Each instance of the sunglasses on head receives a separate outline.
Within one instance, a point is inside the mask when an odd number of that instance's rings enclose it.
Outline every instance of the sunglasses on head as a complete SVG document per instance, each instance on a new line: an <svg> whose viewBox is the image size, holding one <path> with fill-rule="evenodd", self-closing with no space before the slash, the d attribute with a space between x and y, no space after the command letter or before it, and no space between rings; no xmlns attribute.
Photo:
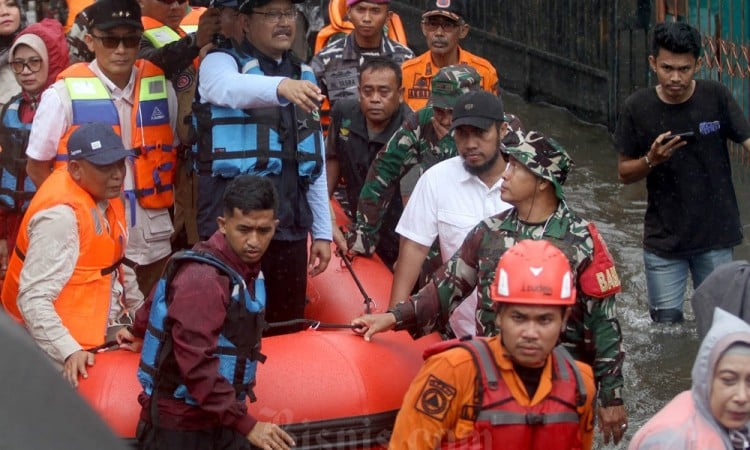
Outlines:
<svg viewBox="0 0 750 450"><path fill-rule="evenodd" d="M100 36L92 34L92 38L99 40L105 48L109 49L113 49L118 48L121 42L125 48L133 48L138 47L141 40L141 36Z"/></svg>

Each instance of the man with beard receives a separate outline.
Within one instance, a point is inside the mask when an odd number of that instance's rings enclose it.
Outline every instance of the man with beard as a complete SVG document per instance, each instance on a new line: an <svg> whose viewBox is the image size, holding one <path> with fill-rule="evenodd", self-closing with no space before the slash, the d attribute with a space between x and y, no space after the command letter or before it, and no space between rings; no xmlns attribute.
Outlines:
<svg viewBox="0 0 750 450"><path fill-rule="evenodd" d="M198 129L198 231L202 239L208 239L217 229L216 218L222 214L220 203L216 202L232 179L243 174L267 176L273 183L280 198L277 232L261 262L266 279L268 299L266 317L270 323L303 318L307 275L314 276L325 270L330 259L331 225L324 160L325 154L317 109L322 97L311 68L296 58L290 50L295 32L296 4L302 0L245 0L239 7L245 38L243 42L208 54L201 62L198 88L201 104L193 107ZM312 235L308 258L308 234ZM289 327L282 330L275 328L275 332L292 331Z"/></svg>
<svg viewBox="0 0 750 450"><path fill-rule="evenodd" d="M435 240L439 239L442 262L447 261L460 246L468 232L481 220L510 208L500 197L501 178L506 162L500 157L503 139L508 132L502 100L493 94L483 91L474 91L463 95L456 103L452 120L453 136L459 155L439 163L427 170L417 183L395 231L402 236L391 294L391 300L407 298L419 276L421 266ZM472 292L460 309L460 314L452 314L450 323L454 336L477 335L474 315L476 308L476 292Z"/></svg>
<svg viewBox="0 0 750 450"><path fill-rule="evenodd" d="M510 248L523 239L546 240L552 243L566 255L575 274L577 297L561 341L575 358L592 366L597 384L599 426L603 434L605 444L612 440L619 442L627 428L627 418L622 398L624 353L621 348L622 338L615 306L615 294L620 291L620 282L611 257L601 236L593 224L577 216L565 203L563 188L573 161L561 146L535 131L529 131L520 143L506 146L508 163L502 177L501 198L514 208L482 220L467 235L461 246L451 258L433 274L429 283L416 294L390 308L387 313L362 316L352 321L355 331L370 340L375 333L391 329L407 329L415 338L437 330L443 330L451 313L476 287L478 298L477 317L486 336L498 334L490 291L499 259Z"/></svg>
<svg viewBox="0 0 750 450"><path fill-rule="evenodd" d="M474 67L481 77L481 89L498 94L499 90L498 76L496 70L490 62L463 49L459 45L460 40L467 37L470 26L465 22L466 8L465 0L428 0L426 10L422 16L421 28L428 47L428 51L417 57L404 62L402 66L405 92L405 102L415 111L426 106L430 95L433 79L441 68L451 65L464 64Z"/></svg>

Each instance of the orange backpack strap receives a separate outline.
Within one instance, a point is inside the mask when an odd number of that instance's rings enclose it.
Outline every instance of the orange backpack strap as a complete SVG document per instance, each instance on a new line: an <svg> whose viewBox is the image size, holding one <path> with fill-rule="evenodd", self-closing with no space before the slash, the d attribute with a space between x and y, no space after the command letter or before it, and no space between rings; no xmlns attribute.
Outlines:
<svg viewBox="0 0 750 450"><path fill-rule="evenodd" d="M581 288L584 294L596 298L602 299L620 292L621 288L620 280L615 268L614 261L603 240L597 229L593 223L589 223L588 228L593 241L593 255L592 260L580 276L579 280Z"/></svg>

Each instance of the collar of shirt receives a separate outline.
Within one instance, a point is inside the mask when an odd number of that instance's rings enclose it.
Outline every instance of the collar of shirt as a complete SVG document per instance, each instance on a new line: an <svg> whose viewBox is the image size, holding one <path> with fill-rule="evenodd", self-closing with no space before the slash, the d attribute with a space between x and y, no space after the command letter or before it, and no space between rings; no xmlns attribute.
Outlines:
<svg viewBox="0 0 750 450"><path fill-rule="evenodd" d="M358 60L362 54L362 49L355 43L354 34L352 31L345 39L342 54L342 60ZM390 45L386 45L387 38L384 35L381 39L379 54L382 56L390 56L393 52L393 47Z"/></svg>
<svg viewBox="0 0 750 450"><path fill-rule="evenodd" d="M110 93L112 100L118 100L126 102L132 106L134 103L134 99L136 72L135 66L132 69L130 79L124 89L121 89L110 80L99 68L96 59L89 64L89 67L94 74L102 81Z"/></svg>
<svg viewBox="0 0 750 450"><path fill-rule="evenodd" d="M563 201L561 201L552 216L544 224L538 226L544 226L544 236L548 236L552 238L560 239L565 236L569 226L571 213ZM518 217L518 210L514 207L501 224L500 228L505 231L517 232L517 225L520 220Z"/></svg>

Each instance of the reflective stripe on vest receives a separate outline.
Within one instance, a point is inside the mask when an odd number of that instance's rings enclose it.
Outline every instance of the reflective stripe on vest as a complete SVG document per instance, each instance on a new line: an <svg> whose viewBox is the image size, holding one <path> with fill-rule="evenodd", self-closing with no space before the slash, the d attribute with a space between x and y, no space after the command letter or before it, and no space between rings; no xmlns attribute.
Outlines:
<svg viewBox="0 0 750 450"><path fill-rule="evenodd" d="M23 95L19 94L8 102L2 109L2 121L0 127L0 206L9 210L24 211L28 208L29 202L37 189L26 173L26 165L27 159L25 154L31 127L31 123L26 124L20 121L19 109Z"/></svg>
<svg viewBox="0 0 750 450"><path fill-rule="evenodd" d="M211 265L230 278L230 289L231 299L222 331L219 336L215 356L220 360L219 373L234 387L237 399L243 401L247 395L254 401L252 390L254 384L257 363L265 361L265 356L260 353L262 332L264 327L265 289L264 280L260 277L255 280L254 289L255 297L250 293L242 276L221 260L209 253L194 250L176 252L170 259L154 290L148 325L144 340L137 377L147 395L152 396L154 391L167 393L192 405L198 404L195 398L191 396L183 382L175 365L171 345L171 331L166 320L170 299L169 286L182 262L188 261Z"/></svg>
<svg viewBox="0 0 750 450"><path fill-rule="evenodd" d="M112 294L112 268L122 260L127 242L127 229L123 204L119 198L109 200L106 211L102 212L90 195L73 180L66 168L57 168L45 181L33 198L21 224L15 251L11 254L2 293L2 303L7 312L18 321L23 321L16 302L19 290L19 280L24 262L22 255L28 254L29 237L28 230L30 220L40 211L63 204L69 206L75 214L78 227L79 255L72 274L54 301L54 309L73 338L84 348L99 346L104 342Z"/></svg>
<svg viewBox="0 0 750 450"><path fill-rule="evenodd" d="M208 104L195 105L193 110L196 118L199 139L198 144L199 170L203 173L230 178L241 174L270 175L280 175L284 158L289 160L290 156L283 157L284 133L280 132L281 124L281 111L279 107L258 108L239 110ZM294 111L296 126L297 147L294 158L298 165L298 175L312 183L322 172L322 153L323 145L320 127L320 118L317 112L307 113L295 106ZM241 67L241 73L263 75L257 59L239 55L232 50L228 50ZM301 78L315 83L314 74L309 66L302 64Z"/></svg>
<svg viewBox="0 0 750 450"><path fill-rule="evenodd" d="M181 38L180 34L167 25L162 26L145 30L143 34L156 49L163 47L167 44L177 41Z"/></svg>
<svg viewBox="0 0 750 450"><path fill-rule="evenodd" d="M425 357L452 347L462 347L470 352L481 379L481 384L477 386L477 398L481 398L481 405L476 405L475 432L467 438L454 442L442 442L441 449L472 449L495 448L499 445L503 448L520 448L532 450L581 449L581 438L579 434L579 416L576 408L585 403L586 395L583 381L576 364L564 348L560 345L553 350L552 390L543 401L533 406L522 406L517 403L502 377L486 338L474 338L466 341L455 340L439 344L425 353Z"/></svg>
<svg viewBox="0 0 750 450"><path fill-rule="evenodd" d="M170 207L173 203L173 185L176 162L176 150L172 144L174 139L169 118L169 108L166 79L158 67L145 60L137 60L135 66L137 71L134 95L135 101L130 119L131 129L131 147L136 149L137 157L133 158L133 178L134 189L124 193L132 201L137 200L142 208L153 209ZM120 134L120 119L116 108L105 85L84 63L71 66L60 75L70 95L73 115L72 124L58 146L55 166L58 167L67 161L67 141L70 135L80 125L94 121L103 122L112 126L116 133Z"/></svg>

